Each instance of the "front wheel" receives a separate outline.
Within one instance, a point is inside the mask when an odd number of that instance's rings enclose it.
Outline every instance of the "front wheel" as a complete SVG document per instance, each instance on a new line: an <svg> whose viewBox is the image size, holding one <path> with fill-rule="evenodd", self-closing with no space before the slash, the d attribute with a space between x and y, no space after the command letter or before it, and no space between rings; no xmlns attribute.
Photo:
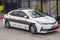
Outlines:
<svg viewBox="0 0 60 40"><path fill-rule="evenodd" d="M36 34L37 33L37 29L36 26L30 26L30 31L32 34Z"/></svg>

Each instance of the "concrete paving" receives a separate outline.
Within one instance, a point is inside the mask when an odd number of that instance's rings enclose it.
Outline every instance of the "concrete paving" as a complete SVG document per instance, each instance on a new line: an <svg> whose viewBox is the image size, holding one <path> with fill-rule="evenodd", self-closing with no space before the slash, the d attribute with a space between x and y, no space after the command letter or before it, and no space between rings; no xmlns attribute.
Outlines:
<svg viewBox="0 0 60 40"><path fill-rule="evenodd" d="M58 31L57 29L57 32L50 33L44 34L32 34L28 31L15 28L6 28L4 27L1 19L0 20L0 40L60 40L60 27Z"/></svg>

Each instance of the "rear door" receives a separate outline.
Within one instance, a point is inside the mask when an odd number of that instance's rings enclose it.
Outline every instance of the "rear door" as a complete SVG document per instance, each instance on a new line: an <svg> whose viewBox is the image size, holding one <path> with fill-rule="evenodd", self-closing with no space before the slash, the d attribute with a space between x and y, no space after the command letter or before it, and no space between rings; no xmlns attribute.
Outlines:
<svg viewBox="0 0 60 40"><path fill-rule="evenodd" d="M17 22L18 24L18 28L27 29L28 31L29 26L30 22L29 24L29 19L28 15L24 12L23 11L19 11L18 14L17 18L15 18L19 21Z"/></svg>
<svg viewBox="0 0 60 40"><path fill-rule="evenodd" d="M11 26L16 27L18 26L17 23L18 18L17 20L18 11L12 11L9 15L9 20L8 18L9 21Z"/></svg>

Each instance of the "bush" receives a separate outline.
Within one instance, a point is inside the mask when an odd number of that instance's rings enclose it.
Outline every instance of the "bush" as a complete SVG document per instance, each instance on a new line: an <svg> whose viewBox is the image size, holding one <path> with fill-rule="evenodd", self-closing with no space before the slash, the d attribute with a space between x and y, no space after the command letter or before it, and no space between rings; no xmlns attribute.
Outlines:
<svg viewBox="0 0 60 40"><path fill-rule="evenodd" d="M39 7L35 7L35 10L42 13L41 8Z"/></svg>

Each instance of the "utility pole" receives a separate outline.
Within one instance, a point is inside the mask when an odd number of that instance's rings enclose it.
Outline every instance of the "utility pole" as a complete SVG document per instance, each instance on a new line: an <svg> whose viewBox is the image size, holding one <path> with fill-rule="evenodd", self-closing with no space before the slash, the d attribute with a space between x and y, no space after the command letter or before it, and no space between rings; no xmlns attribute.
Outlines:
<svg viewBox="0 0 60 40"><path fill-rule="evenodd" d="M41 12L43 12L43 0L39 1L41 2Z"/></svg>
<svg viewBox="0 0 60 40"><path fill-rule="evenodd" d="M57 13L57 18L58 16L58 0L56 0L56 7L57 11L56 9Z"/></svg>
<svg viewBox="0 0 60 40"><path fill-rule="evenodd" d="M30 9L30 0L28 0L28 6Z"/></svg>
<svg viewBox="0 0 60 40"><path fill-rule="evenodd" d="M22 9L23 7L23 0L22 1Z"/></svg>
<svg viewBox="0 0 60 40"><path fill-rule="evenodd" d="M57 10L57 15L56 19L58 20L58 27L59 25L58 13L58 0L56 0L56 10L57 8L56 12Z"/></svg>

